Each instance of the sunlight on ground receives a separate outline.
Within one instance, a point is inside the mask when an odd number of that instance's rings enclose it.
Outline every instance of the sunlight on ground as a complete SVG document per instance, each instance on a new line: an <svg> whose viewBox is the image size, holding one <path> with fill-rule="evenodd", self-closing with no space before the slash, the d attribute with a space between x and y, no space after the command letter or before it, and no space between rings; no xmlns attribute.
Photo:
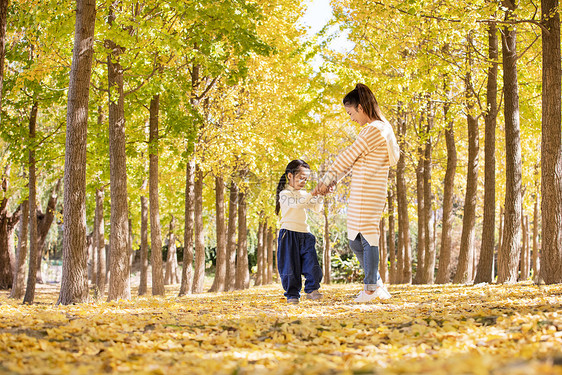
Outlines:
<svg viewBox="0 0 562 375"><path fill-rule="evenodd" d="M0 292L0 373L45 374L89 374L109 372L143 374L191 373L196 374L298 374L357 373L392 374L424 373L441 374L562 374L562 285L536 287L529 282L509 286L483 285L390 286L391 300L356 305L351 298L362 288L358 284L323 286L324 301L315 302L304 299L296 306L286 304L279 284L228 293L207 293L177 298L178 286L168 286L166 298L136 297L130 301L100 302L71 306L54 306L59 290L52 286L39 286L36 305L24 306L7 298L8 292Z"/></svg>

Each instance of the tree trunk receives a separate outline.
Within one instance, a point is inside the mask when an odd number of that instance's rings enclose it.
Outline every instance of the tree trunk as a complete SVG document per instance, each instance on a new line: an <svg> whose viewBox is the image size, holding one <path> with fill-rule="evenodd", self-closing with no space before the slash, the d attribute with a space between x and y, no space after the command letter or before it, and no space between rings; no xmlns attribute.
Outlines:
<svg viewBox="0 0 562 375"><path fill-rule="evenodd" d="M532 257L532 261L533 279L536 284L540 281L539 273L540 271L540 265L539 258L540 260L539 251L538 225L539 211L539 203L538 190L536 195L535 193L535 199L533 221L533 234Z"/></svg>
<svg viewBox="0 0 562 375"><path fill-rule="evenodd" d="M0 110L1 108L3 93L3 81L4 75L5 55L6 35L7 15L7 11L9 3L9 0L0 0Z"/></svg>
<svg viewBox="0 0 562 375"><path fill-rule="evenodd" d="M379 228L380 226L379 246L380 254L379 271L381 279L385 283L389 283L388 266L388 256L386 242L385 223L384 216L380 221Z"/></svg>
<svg viewBox="0 0 562 375"><path fill-rule="evenodd" d="M96 287L97 291L95 296L99 299L103 298L107 284L106 277L107 267L106 262L106 258L104 222L104 192L103 187L96 189L96 220L98 221L96 225L97 233L95 237L97 242L96 247L98 253L98 257Z"/></svg>
<svg viewBox="0 0 562 375"><path fill-rule="evenodd" d="M88 292L85 246L86 238L85 206L87 143L86 137L87 133L88 107L96 12L96 5L94 0L78 0L77 4L74 47L68 95L67 124L66 137L65 160L63 218L64 225L63 236L63 264L60 294L58 302L64 305L85 302L89 299ZM29 233L33 236L31 228ZM32 223L34 218L30 217Z"/></svg>
<svg viewBox="0 0 562 375"><path fill-rule="evenodd" d="M29 150L29 212L30 252L28 277L26 291L23 303L32 304L34 300L37 275L38 259L37 222L36 175L35 143L36 131L36 122L38 107L37 101L32 107L29 124L29 137L31 144ZM87 274L86 261L86 257L84 257L83 271ZM65 276L64 271L64 260L66 259L63 245L63 276ZM87 275L85 275L86 290L87 288ZM85 250L85 230L84 233L84 246L83 250ZM67 153L72 151L67 148ZM71 224L71 221L66 222ZM61 292L63 290L61 285Z"/></svg>
<svg viewBox="0 0 562 375"><path fill-rule="evenodd" d="M249 266L248 262L247 243L247 235L246 212L247 209L246 204L246 197L244 192L240 191L238 199L238 246L236 266L236 290L248 289L250 284Z"/></svg>
<svg viewBox="0 0 562 375"><path fill-rule="evenodd" d="M269 226L267 233L267 270L266 268L267 274L267 283L270 284L273 282L273 266L274 262L273 258L274 248L274 239L275 241L274 226Z"/></svg>
<svg viewBox="0 0 562 375"><path fill-rule="evenodd" d="M11 244L15 226L19 222L21 210L19 206L12 215L9 215L7 210L8 198L2 198L0 201L0 290L7 290L11 288L13 283L15 258L14 260L13 257L12 250L13 244ZM8 188L10 166L7 166L4 172L4 176L2 179L2 192L5 197Z"/></svg>
<svg viewBox="0 0 562 375"><path fill-rule="evenodd" d="M454 283L467 283L472 282L472 271L474 252L474 245L476 210L476 205L478 178L478 161L479 143L478 118L472 115L473 107L473 88L470 70L466 75L465 81L466 91L466 103L468 134L468 147L467 178L464 204L463 223L458 265L454 279ZM470 51L468 54L468 66L472 68L472 59Z"/></svg>
<svg viewBox="0 0 562 375"><path fill-rule="evenodd" d="M161 226L159 213L158 164L158 135L159 113L159 95L154 95L151 100L150 105L149 134L149 196L151 239L152 295L163 295L165 294L162 264L162 247Z"/></svg>
<svg viewBox="0 0 562 375"><path fill-rule="evenodd" d="M424 190L424 154L421 145L423 141L423 137L421 129L419 131L419 137L420 145L418 148L418 163L416 167L416 182L417 204L417 214L418 218L417 223L417 234L418 238L417 245L417 265L414 280L414 284L418 284L422 283L422 276L424 269L426 236L425 229L426 225L425 220L425 206L424 201L425 197ZM423 120L423 115L420 121L420 124Z"/></svg>
<svg viewBox="0 0 562 375"><path fill-rule="evenodd" d="M398 230L399 234L398 243L398 247L399 251L398 258L397 281L401 283L411 283L412 279L411 256L411 252L409 236L409 227L408 206L407 189L405 173L406 162L402 153L397 164L396 171L396 184L398 212ZM399 119L398 124L398 128L400 149L403 154L406 144L405 140L407 127L405 116L402 114Z"/></svg>
<svg viewBox="0 0 562 375"><path fill-rule="evenodd" d="M28 244L29 204L27 199L21 203L21 212L22 210L19 236L18 247L16 257L16 271L14 275L14 279L11 291L10 298L17 299L21 299L24 295L25 291L24 287L25 283L25 261L27 256Z"/></svg>
<svg viewBox="0 0 562 375"><path fill-rule="evenodd" d="M324 223L324 231L323 262L323 284L331 284L331 249L330 238L329 215L329 206L328 201L326 197L324 197L324 205L323 209Z"/></svg>
<svg viewBox="0 0 562 375"><path fill-rule="evenodd" d="M191 293L193 282L193 260L194 256L193 251L193 235L194 213L194 165L192 161L188 161L186 168L186 179L185 202L184 244L183 257L182 277L179 296L182 296Z"/></svg>
<svg viewBox="0 0 562 375"><path fill-rule="evenodd" d="M215 178L216 206L216 261L215 276L213 284L209 292L221 292L225 290L226 267L226 242L225 223L224 200L224 182L223 178L218 176Z"/></svg>
<svg viewBox="0 0 562 375"><path fill-rule="evenodd" d="M109 264L110 274L108 296L108 300L130 299L130 267L128 249L128 210L127 187L126 152L126 139L124 109L123 70L120 64L119 55L122 51L121 47L112 42L107 42L107 46L112 50L107 59L108 68L109 98L109 145L110 167L110 198L111 202L110 227L110 260ZM110 15L110 22L114 16Z"/></svg>
<svg viewBox="0 0 562 375"><path fill-rule="evenodd" d="M424 204L423 216L424 216L425 247L424 254L425 255L424 264L421 280L422 284L433 284L434 280L435 259L436 257L431 224L432 210L431 172L431 166L432 160L431 156L432 152L432 141L430 133L433 127L434 117L430 103L429 107L427 121L426 136L424 154L423 180Z"/></svg>
<svg viewBox="0 0 562 375"><path fill-rule="evenodd" d="M542 73L542 131L541 154L542 171L541 180L541 193L542 197L541 208L542 216L541 220L542 224L541 264L540 275L546 284L562 283L562 166L561 95L561 83L562 79L561 64L559 0L541 0L542 18L541 23L548 29L542 31L542 54L543 58Z"/></svg>
<svg viewBox="0 0 562 375"><path fill-rule="evenodd" d="M492 23L488 29L489 41L489 55L490 65L488 69L487 80L487 106L488 110L485 117L485 162L483 223L480 256L475 279L475 283L491 283L493 279L495 239L495 160L495 135L497 119L497 103L498 41L496 24Z"/></svg>
<svg viewBox="0 0 562 375"><path fill-rule="evenodd" d="M394 188L391 183L389 187L387 196L388 208L388 223L388 253L390 260L389 279L389 283L394 284L397 282L396 277L397 273L396 269L397 265L396 259L395 238L395 227L394 204ZM389 174L389 181L394 181L393 171L392 169Z"/></svg>
<svg viewBox="0 0 562 375"><path fill-rule="evenodd" d="M194 221L195 243L195 265L192 292L195 293L202 293L204 287L205 265L204 231L203 214L203 183L204 175L198 165L196 165L195 170L194 201Z"/></svg>
<svg viewBox="0 0 562 375"><path fill-rule="evenodd" d="M146 294L148 290L148 232L148 200L144 195L140 197L141 203L141 240L140 249L141 255L140 276L140 282L139 286L138 295L141 296ZM143 184L144 187L146 185L146 181Z"/></svg>
<svg viewBox="0 0 562 375"><path fill-rule="evenodd" d="M257 286L264 284L263 276L264 260L264 238L265 226L264 222L260 220L258 226L257 240L256 261L256 276L254 285Z"/></svg>
<svg viewBox="0 0 562 375"><path fill-rule="evenodd" d="M522 224L522 249L521 256L519 277L518 281L525 281L529 278L530 264L530 258L528 230L528 216L524 216L522 210L521 226Z"/></svg>
<svg viewBox="0 0 562 375"><path fill-rule="evenodd" d="M512 283L517 281L521 241L521 189L522 167L519 116L519 104L517 70L516 29L512 26L503 28L502 40L504 95L505 99L504 110L505 124L506 174L504 228L503 244L498 255L498 283ZM508 11L506 18L510 18L510 12ZM549 202L551 208L553 202Z"/></svg>
<svg viewBox="0 0 562 375"><path fill-rule="evenodd" d="M236 258L237 254L236 243L236 231L238 211L238 188L234 181L231 181L230 188L228 219L227 238L227 243L226 248L227 252L226 263L226 270L225 291L231 291L235 289L236 275Z"/></svg>
<svg viewBox="0 0 562 375"><path fill-rule="evenodd" d="M453 209L454 180L456 172L457 162L457 155L454 132L454 121L449 121L448 125L445 129L445 136L447 151L447 163L443 186L444 186L443 199L443 211L441 241L438 270L436 280L436 284L444 284L449 282L451 278L452 225L453 217L452 213ZM447 103L444 108L444 115L446 119L449 106Z"/></svg>
<svg viewBox="0 0 562 375"><path fill-rule="evenodd" d="M165 273L165 277L164 279L166 285L174 284L179 282L179 278L177 274L177 270L178 266L177 261L177 253L175 235L175 218L172 214L171 219L169 226L168 249Z"/></svg>
<svg viewBox="0 0 562 375"><path fill-rule="evenodd" d="M61 180L59 179L51 191L45 212L44 214L41 210L37 210L37 239L38 243L37 247L38 251L38 258L37 283L43 283L41 271L42 256L44 252L45 241L55 216L56 205L58 200L58 194Z"/></svg>

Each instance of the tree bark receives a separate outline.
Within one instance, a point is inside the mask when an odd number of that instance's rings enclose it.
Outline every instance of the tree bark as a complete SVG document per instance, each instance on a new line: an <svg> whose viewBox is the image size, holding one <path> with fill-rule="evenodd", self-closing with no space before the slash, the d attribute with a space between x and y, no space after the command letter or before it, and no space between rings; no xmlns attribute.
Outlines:
<svg viewBox="0 0 562 375"><path fill-rule="evenodd" d="M61 180L59 178L52 190L48 200L46 209L44 214L41 210L37 210L37 238L38 260L37 281L39 283L43 283L41 271L42 256L44 252L45 241L51 226L54 220L60 185Z"/></svg>
<svg viewBox="0 0 562 375"><path fill-rule="evenodd" d="M238 188L234 181L231 181L230 188L228 219L227 238L226 251L227 249L226 268L225 291L231 291L235 289L236 277L236 265L237 249L236 238L237 230L236 232L238 213Z"/></svg>
<svg viewBox="0 0 562 375"><path fill-rule="evenodd" d="M215 277L210 292L221 292L225 290L226 267L226 238L225 223L224 200L224 178L217 176L215 180L216 225L216 260Z"/></svg>
<svg viewBox="0 0 562 375"><path fill-rule="evenodd" d="M498 43L497 30L496 26L493 22L488 29L489 51L489 57L490 63L487 75L487 112L485 118L485 161L484 194L484 208L482 230L482 238L479 261L475 279L475 283L491 283L493 279L495 239L495 217L496 213L495 208L495 135L497 119L497 103Z"/></svg>
<svg viewBox="0 0 562 375"><path fill-rule="evenodd" d="M109 266L110 272L108 296L108 300L130 299L130 267L128 249L128 210L127 187L125 118L124 112L123 69L120 64L119 55L123 52L123 48L110 41L105 44L111 51L107 60L108 67L109 99L109 145L110 167L110 198L111 202L110 227L110 258ZM110 14L110 23L114 15Z"/></svg>
<svg viewBox="0 0 562 375"><path fill-rule="evenodd" d="M398 258L397 280L401 283L411 283L412 279L411 256L411 252L409 234L409 225L408 208L407 189L405 172L406 162L402 153L397 164L396 171L396 184L398 212L398 233L399 231L398 246L399 251ZM398 134L400 149L403 154L406 143L405 141L407 126L406 120L404 114L400 114L398 124Z"/></svg>
<svg viewBox="0 0 562 375"><path fill-rule="evenodd" d="M96 189L96 220L98 221L96 225L97 233L95 237L97 242L96 247L98 253L98 257L96 287L97 291L95 296L100 299L104 297L107 282L106 277L107 268L106 261L105 235L104 212L104 192L103 187Z"/></svg>
<svg viewBox="0 0 562 375"><path fill-rule="evenodd" d="M13 259L12 248L13 246L12 241L14 229L20 219L21 210L19 206L12 214L8 214L8 198L2 198L0 201L0 290L7 290L11 288L13 283L15 259ZM2 191L4 196L8 190L8 185L10 170L9 164L5 169L1 184Z"/></svg>
<svg viewBox="0 0 562 375"><path fill-rule="evenodd" d="M236 266L236 290L248 289L250 284L250 279L247 248L247 233L246 214L247 210L245 193L240 190L238 200L238 246Z"/></svg>
<svg viewBox="0 0 562 375"><path fill-rule="evenodd" d="M454 132L454 121L449 121L448 125L445 129L445 136L447 151L447 163L443 186L444 186L443 199L443 217L442 222L441 245L439 260L438 271L436 277L436 284L444 284L450 282L451 276L452 227L453 213L452 215L453 207L454 179L455 178L457 163L457 155ZM447 118L449 106L447 103L444 108L444 117Z"/></svg>
<svg viewBox="0 0 562 375"><path fill-rule="evenodd" d="M542 171L541 180L541 193L542 197L541 208L542 216L541 220L542 224L541 262L540 275L546 284L562 283L562 167L561 94L561 84L562 78L561 65L559 0L541 0L542 18L541 22L548 31L542 30L542 55L543 59L542 72L542 131L541 154Z"/></svg>
<svg viewBox="0 0 562 375"><path fill-rule="evenodd" d="M16 271L14 275L14 279L11 291L10 298L17 299L21 299L24 295L25 291L24 287L25 283L25 261L27 256L28 246L29 205L27 199L21 203L21 210L22 212L21 217L18 247L16 257Z"/></svg>
<svg viewBox="0 0 562 375"><path fill-rule="evenodd" d="M423 142L423 132L419 129L418 133L420 145L418 148L418 163L416 167L416 182L417 204L417 214L418 218L417 223L417 235L418 239L417 244L417 265L414 280L414 284L418 284L422 283L422 275L424 271L425 251L426 238L425 227L426 227L425 218L424 199L425 199L423 178L424 174L424 156L423 149L421 145ZM420 121L420 127L423 120L423 115Z"/></svg>
<svg viewBox="0 0 562 375"><path fill-rule="evenodd" d="M3 87L5 59L5 55L6 49L5 50L6 40L7 11L9 3L9 0L0 0L0 110L3 96Z"/></svg>
<svg viewBox="0 0 562 375"><path fill-rule="evenodd" d="M381 279L385 283L389 283L388 262L388 256L386 242L386 238L385 221L383 216L380 221L379 227L380 227L379 245L380 253L379 271Z"/></svg>
<svg viewBox="0 0 562 375"><path fill-rule="evenodd" d="M158 165L158 136L159 114L159 95L154 95L151 100L150 105L149 134L149 194L151 241L152 291L152 295L165 295L163 272L162 257L162 242L160 216L159 212Z"/></svg>
<svg viewBox="0 0 562 375"><path fill-rule="evenodd" d="M512 283L517 281L518 268L521 249L521 200L522 168L519 115L519 103L517 73L517 58L516 39L517 35L515 27L511 26L503 28L502 39L503 71L504 93L505 100L504 109L505 125L506 173L504 228L503 244L498 255L498 283ZM506 17L509 21L510 12L508 11Z"/></svg>
<svg viewBox="0 0 562 375"><path fill-rule="evenodd" d="M258 286L264 284L263 276L264 262L264 238L265 226L264 222L260 219L258 226L257 240L256 259L256 274L254 286Z"/></svg>
<svg viewBox="0 0 562 375"><path fill-rule="evenodd" d="M195 265L192 289L192 293L202 293L204 287L205 265L204 231L203 214L203 184L204 176L203 172L197 164L195 170L194 201L194 221L195 243Z"/></svg>
<svg viewBox="0 0 562 375"><path fill-rule="evenodd" d="M518 281L524 281L529 278L530 264L530 258L528 230L528 217L524 215L522 210L521 226L522 224L522 246L519 276Z"/></svg>
<svg viewBox="0 0 562 375"><path fill-rule="evenodd" d="M25 296L24 297L24 303L32 304L34 300L37 275L38 262L37 233L37 218L36 211L37 205L36 194L36 164L34 144L36 135L36 122L38 107L37 101L32 107L29 124L29 137L32 144L29 150L29 214L30 252L28 277ZM63 262L64 260L64 246L63 248ZM84 267L84 272L88 270ZM64 272L64 263L63 270Z"/></svg>
<svg viewBox="0 0 562 375"><path fill-rule="evenodd" d="M140 281L138 295L141 296L146 294L148 289L148 200L144 195L140 197L141 203L141 237L140 252L141 250ZM146 182L142 184L145 186Z"/></svg>
<svg viewBox="0 0 562 375"><path fill-rule="evenodd" d="M324 205L323 209L324 223L324 229L323 263L323 284L331 284L331 249L330 238L329 215L329 207L328 198L324 196Z"/></svg>
<svg viewBox="0 0 562 375"><path fill-rule="evenodd" d="M183 257L182 277L179 296L182 296L191 293L193 282L193 260L194 256L193 251L193 236L194 214L194 165L192 161L188 161L186 168L186 179L185 202L184 244Z"/></svg>
<svg viewBox="0 0 562 375"><path fill-rule="evenodd" d="M470 70L466 75L465 81L466 91L466 101L468 136L468 147L467 178L464 204L463 223L458 265L454 279L454 283L467 283L472 282L472 272L474 252L474 245L476 210L476 205L478 178L478 163L479 141L478 118L472 115L473 107L473 88ZM468 66L472 69L472 60L471 53L468 51Z"/></svg>
<svg viewBox="0 0 562 375"><path fill-rule="evenodd" d="M179 283L179 278L177 272L178 265L177 262L177 254L175 234L175 217L172 215L169 227L168 250L165 273L165 285L174 284Z"/></svg>
<svg viewBox="0 0 562 375"><path fill-rule="evenodd" d="M63 218L64 225L63 236L63 264L60 294L58 303L65 305L73 303L79 303L88 301L86 253L85 191L86 187L87 129L89 93L93 51L94 34L96 13L96 5L94 0L78 0L77 4L74 45L68 99L65 159Z"/></svg>
<svg viewBox="0 0 562 375"><path fill-rule="evenodd" d="M266 276L267 284L271 284L273 281L273 266L274 262L273 258L274 248L274 241L275 237L274 230L273 226L269 226L267 233L267 261Z"/></svg>
<svg viewBox="0 0 562 375"><path fill-rule="evenodd" d="M397 265L396 259L395 236L395 223L394 204L395 196L394 191L394 187L390 184L387 195L388 213L389 217L388 218L389 225L388 223L388 253L390 260L389 279L389 283L394 284L397 282L396 277L397 273L396 269ZM391 170L389 174L389 182L394 180L393 170Z"/></svg>
<svg viewBox="0 0 562 375"><path fill-rule="evenodd" d="M533 220L533 233L532 256L532 265L533 279L536 284L540 281L540 267L539 244L539 240L538 235L539 231L538 227L539 213L539 205L538 188L536 193L535 198Z"/></svg>
<svg viewBox="0 0 562 375"><path fill-rule="evenodd" d="M423 272L421 276L421 282L424 284L433 284L434 280L435 259L436 257L431 224L432 210L432 197L431 182L432 144L431 131L433 127L434 116L430 103L428 111L426 134L424 153L423 181L424 203L423 215L424 217L425 246L424 255L425 255Z"/></svg>

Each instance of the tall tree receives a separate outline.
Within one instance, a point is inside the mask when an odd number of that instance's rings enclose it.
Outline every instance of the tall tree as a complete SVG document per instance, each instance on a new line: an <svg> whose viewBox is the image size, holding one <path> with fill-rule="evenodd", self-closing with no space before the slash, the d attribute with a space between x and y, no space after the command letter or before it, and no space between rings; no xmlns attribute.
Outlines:
<svg viewBox="0 0 562 375"><path fill-rule="evenodd" d="M6 52L5 45L6 47L6 36L7 14L9 0L0 0L0 110L2 107L3 85L4 79L5 51Z"/></svg>
<svg viewBox="0 0 562 375"><path fill-rule="evenodd" d="M495 217L496 213L495 206L495 152L497 108L498 41L496 23L491 23L488 29L488 51L489 65L487 75L487 109L485 117L485 149L484 156L485 160L484 183L484 209L482 228L482 239L479 260L475 279L475 283L480 283L484 282L491 283L494 278L493 270L494 266L495 234Z"/></svg>
<svg viewBox="0 0 562 375"><path fill-rule="evenodd" d="M441 241L441 246L439 258L438 271L436 277L436 284L444 284L449 282L451 277L452 228L453 212L453 204L454 182L457 164L457 154L454 131L454 121L450 120L444 130L447 152L447 162L445 175L443 184L444 188L443 193L443 211ZM444 118L448 120L448 115L450 104L446 103L444 106Z"/></svg>
<svg viewBox="0 0 562 375"><path fill-rule="evenodd" d="M212 292L221 292L225 290L226 267L226 255L227 257L226 241L224 199L224 180L220 175L215 178L215 210L216 216L215 220L216 228L216 266L214 282L210 290Z"/></svg>
<svg viewBox="0 0 562 375"><path fill-rule="evenodd" d="M194 194L194 163L188 160L186 170L185 204L184 241L183 259L181 283L180 287L179 296L182 296L191 293L193 280L193 262L194 258L193 247L194 206L195 199Z"/></svg>
<svg viewBox="0 0 562 375"><path fill-rule="evenodd" d="M77 0L75 34L73 54L68 95L67 124L66 136L63 211L64 228L63 233L63 266L60 293L58 303L65 305L84 302L88 299L87 270L85 206L86 172L86 144L89 92L92 63L94 35L96 12L96 4L94 0Z"/></svg>
<svg viewBox="0 0 562 375"><path fill-rule="evenodd" d="M168 245L168 249L164 281L166 285L178 283L179 279L177 272L178 265L177 262L177 250L176 245L175 230L176 220L174 216L172 215L169 226Z"/></svg>
<svg viewBox="0 0 562 375"><path fill-rule="evenodd" d="M11 258L12 254L11 249L11 240L15 226L16 226L20 219L20 206L11 214L9 213L8 206L9 199L6 196L9 186L10 171L11 169L9 164L5 167L1 182L1 187L3 196L0 200L0 290L7 290L12 287L13 277L13 268L12 266L14 262Z"/></svg>
<svg viewBox="0 0 562 375"><path fill-rule="evenodd" d="M96 189L95 197L96 205L96 213L95 217L97 222L95 226L97 230L96 236L95 237L97 242L95 247L98 253L97 260L98 258L96 277L96 293L99 298L103 298L107 284L106 275L107 268L106 261L107 257L106 256L104 221L104 192L103 187Z"/></svg>
<svg viewBox="0 0 562 375"><path fill-rule="evenodd" d="M424 153L423 180L424 204L423 210L425 239L424 266L421 279L422 284L433 284L435 264L436 257L431 225L432 203L433 199L431 185L432 157L432 141L431 132L433 128L435 115L433 112L432 103L428 102L428 113L426 123L426 135Z"/></svg>
<svg viewBox="0 0 562 375"><path fill-rule="evenodd" d="M249 288L250 280L248 259L247 246L247 226L246 217L247 213L246 196L244 191L240 191L238 199L238 246L236 266L236 290L245 289Z"/></svg>
<svg viewBox="0 0 562 375"><path fill-rule="evenodd" d="M22 212L20 224L18 247L16 255L16 270L14 274L14 279L10 295L10 298L16 299L20 299L24 296L25 290L25 262L27 255L28 245L27 247L28 242L29 206L27 198L21 205L21 210Z"/></svg>
<svg viewBox="0 0 562 375"><path fill-rule="evenodd" d="M25 295L23 302L29 304L33 303L35 296L35 290L37 277L39 252L37 240L37 218L36 211L37 205L36 178L37 180L36 169L35 140L36 136L36 127L38 107L38 103L34 102L31 112L29 123L29 136L30 140L29 155L29 222L30 245L29 268ZM64 276L64 260L66 260L63 246L63 278ZM85 268L86 273L84 282L87 284L87 269ZM61 279L61 294L63 283L64 279ZM84 266L86 265L87 253L84 262Z"/></svg>
<svg viewBox="0 0 562 375"><path fill-rule="evenodd" d="M522 167L519 110L519 94L517 72L517 32L515 26L510 25L503 28L502 37L503 77L505 102L504 106L505 128L505 159L506 175L504 225L503 243L498 254L498 283L504 283L517 282L519 260L521 245L521 205ZM503 3L507 5L506 21L512 20L516 6L513 1L507 0Z"/></svg>
<svg viewBox="0 0 562 375"><path fill-rule="evenodd" d="M238 212L238 187L234 180L231 180L229 191L228 223L226 238L227 236L226 251L226 268L225 291L231 291L235 289L236 279L236 267L237 245L236 241Z"/></svg>
<svg viewBox="0 0 562 375"><path fill-rule="evenodd" d="M456 283L467 283L472 282L474 249L475 226L476 216L476 205L478 178L478 163L479 141L478 118L474 114L474 90L472 80L472 72L473 66L471 46L467 46L467 72L465 78L466 108L466 112L468 135L468 154L466 186L464 205L463 222L459 259L455 276L453 280ZM469 44L472 44L472 36L468 35Z"/></svg>
<svg viewBox="0 0 562 375"><path fill-rule="evenodd" d="M542 23L544 27L542 31L542 127L541 160L542 164L541 187L542 237L540 274L546 284L562 283L562 155L561 114L561 79L560 23L559 0L541 0Z"/></svg>
<svg viewBox="0 0 562 375"><path fill-rule="evenodd" d="M158 180L158 148L159 104L159 95L154 95L151 100L150 105L149 134L149 196L151 239L151 254L152 276L152 295L165 295L162 257L162 243L159 205Z"/></svg>
<svg viewBox="0 0 562 375"><path fill-rule="evenodd" d="M412 282L411 254L409 230L408 204L407 193L407 188L405 172L406 164L404 150L406 142L406 131L407 125L405 115L399 109L398 128L398 140L401 151L401 155L396 167L396 190L398 206L398 230L399 234L398 241L398 255L397 282L402 283L408 283Z"/></svg>
<svg viewBox="0 0 562 375"><path fill-rule="evenodd" d="M140 280L138 292L139 296L147 293L148 265L148 201L146 197L143 194L141 197L141 242L140 246L141 256L141 265Z"/></svg>

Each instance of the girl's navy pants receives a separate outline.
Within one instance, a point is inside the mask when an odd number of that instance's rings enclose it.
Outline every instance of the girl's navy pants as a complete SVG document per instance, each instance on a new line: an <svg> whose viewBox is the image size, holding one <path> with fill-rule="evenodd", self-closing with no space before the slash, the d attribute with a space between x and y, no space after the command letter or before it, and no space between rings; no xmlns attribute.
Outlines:
<svg viewBox="0 0 562 375"><path fill-rule="evenodd" d="M277 257L278 269L282 284L287 298L299 298L302 285L302 280L301 275L305 275L305 285L304 289L305 293L309 293L315 290L319 289L323 275L318 261L315 247L316 239L311 233L304 233L281 229L278 236L278 244Z"/></svg>

